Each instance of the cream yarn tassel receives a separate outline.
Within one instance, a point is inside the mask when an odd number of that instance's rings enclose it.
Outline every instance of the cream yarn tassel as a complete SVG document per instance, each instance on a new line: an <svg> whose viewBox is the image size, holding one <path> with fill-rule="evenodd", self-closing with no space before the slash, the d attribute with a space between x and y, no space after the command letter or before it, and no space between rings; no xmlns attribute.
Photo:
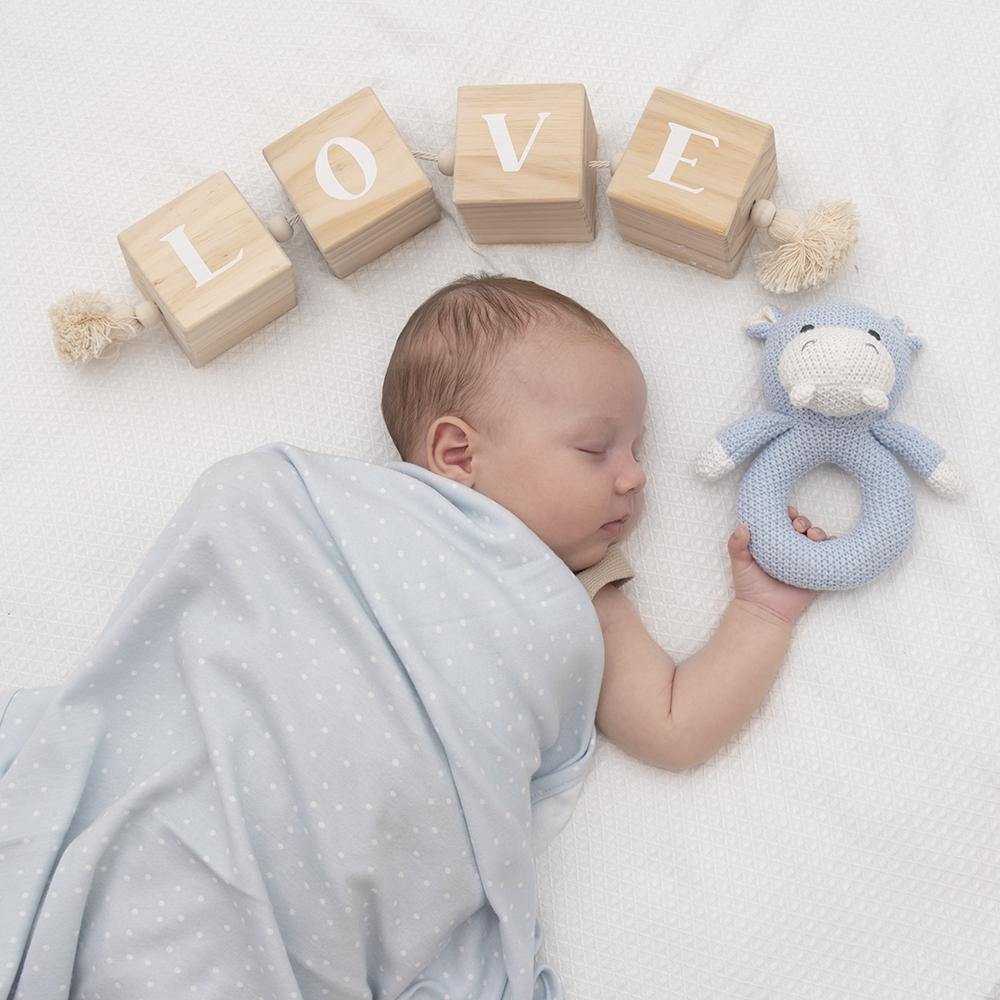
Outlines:
<svg viewBox="0 0 1000 1000"><path fill-rule="evenodd" d="M155 304L146 300L140 302L133 308L126 306L113 307L100 293L76 291L55 304L48 310L53 330L53 341L59 355L65 360L81 364L100 357L111 343L130 340L148 328L162 321L161 314Z"/></svg>
<svg viewBox="0 0 1000 1000"><path fill-rule="evenodd" d="M849 200L818 205L805 219L796 211L776 208L772 201L758 199L751 211L751 220L756 227L766 229L768 236L779 244L775 248L761 251L755 257L758 279L763 286L772 292L785 293L815 286L828 280L841 266L856 242L858 222L854 206Z"/></svg>

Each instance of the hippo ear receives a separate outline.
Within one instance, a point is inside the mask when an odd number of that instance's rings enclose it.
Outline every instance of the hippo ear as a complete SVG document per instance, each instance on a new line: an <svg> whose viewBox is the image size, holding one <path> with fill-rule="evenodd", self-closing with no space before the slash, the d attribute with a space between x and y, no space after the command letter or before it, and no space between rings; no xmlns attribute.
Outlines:
<svg viewBox="0 0 1000 1000"><path fill-rule="evenodd" d="M904 320L898 316L893 316L891 322L893 326L904 338L905 342L912 352L916 352L922 348L923 342L920 338L910 333L910 329Z"/></svg>
<svg viewBox="0 0 1000 1000"><path fill-rule="evenodd" d="M745 332L750 336L757 339L766 340L768 334L784 314L780 307L768 304L764 306L746 322L744 326Z"/></svg>

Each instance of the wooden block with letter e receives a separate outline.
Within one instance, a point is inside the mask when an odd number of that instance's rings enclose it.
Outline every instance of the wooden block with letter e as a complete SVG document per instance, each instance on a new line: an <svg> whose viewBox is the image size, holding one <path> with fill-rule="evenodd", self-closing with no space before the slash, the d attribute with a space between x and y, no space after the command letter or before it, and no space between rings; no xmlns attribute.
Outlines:
<svg viewBox="0 0 1000 1000"><path fill-rule="evenodd" d="M770 125L663 88L655 88L606 191L622 238L724 277L734 276L754 228L749 217L753 202L770 196L777 178L774 132Z"/></svg>
<svg viewBox="0 0 1000 1000"><path fill-rule="evenodd" d="M598 136L584 85L578 84L460 86L458 90L453 199L473 240L478 243L548 243L592 241L595 234L596 173L588 162L596 156Z"/></svg>
<svg viewBox="0 0 1000 1000"><path fill-rule="evenodd" d="M439 219L440 209L428 179L371 88L366 87L266 146L262 153L285 190L298 215L335 276L343 278Z"/></svg>
<svg viewBox="0 0 1000 1000"><path fill-rule="evenodd" d="M224 171L217 173L120 233L117 239L134 282L143 294L160 308L164 323L195 367L200 367L297 305L291 262Z"/></svg>

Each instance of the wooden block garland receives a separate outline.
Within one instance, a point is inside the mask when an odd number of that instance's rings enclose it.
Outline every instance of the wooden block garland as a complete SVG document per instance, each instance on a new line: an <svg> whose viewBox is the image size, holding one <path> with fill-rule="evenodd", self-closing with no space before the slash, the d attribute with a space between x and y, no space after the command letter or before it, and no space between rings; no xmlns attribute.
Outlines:
<svg viewBox="0 0 1000 1000"><path fill-rule="evenodd" d="M596 171L588 163L596 157L598 136L585 88L580 84L462 86L458 87L453 200L475 243L531 243L590 242L595 236Z"/></svg>
<svg viewBox="0 0 1000 1000"><path fill-rule="evenodd" d="M120 233L117 238L133 281L143 294L160 308L164 323L194 366L199 368L295 306L296 294L291 262L224 171L217 173Z"/></svg>
<svg viewBox="0 0 1000 1000"><path fill-rule="evenodd" d="M753 230L749 215L753 201L770 196L778 176L772 126L670 90L655 88L606 191L621 235L626 240L725 277L734 276Z"/></svg>
<svg viewBox="0 0 1000 1000"><path fill-rule="evenodd" d="M266 146L262 152L332 272L341 279L441 218L440 207L416 157L436 159L441 173L455 177L451 196L475 243L591 242L595 236L597 131L585 87L576 83L459 86L454 143L435 154L410 150L370 87L365 87ZM821 204L806 216L769 200L778 176L772 126L659 86L652 93L625 150L611 159L612 178L606 192L621 238L726 278L734 276L753 232L759 227L776 245L756 259L758 279L769 291L786 292L822 283L838 270L856 242L858 219L850 200ZM162 321L197 368L297 304L291 264L276 242L290 240L296 219L274 216L263 227L228 176L221 171L118 235L133 281L149 301L116 307L99 293L75 292L49 309L57 352L74 363L101 356L106 348Z"/></svg>
<svg viewBox="0 0 1000 1000"><path fill-rule="evenodd" d="M266 146L262 152L334 275L343 278L441 218L440 209L428 179L371 88L366 87Z"/></svg>

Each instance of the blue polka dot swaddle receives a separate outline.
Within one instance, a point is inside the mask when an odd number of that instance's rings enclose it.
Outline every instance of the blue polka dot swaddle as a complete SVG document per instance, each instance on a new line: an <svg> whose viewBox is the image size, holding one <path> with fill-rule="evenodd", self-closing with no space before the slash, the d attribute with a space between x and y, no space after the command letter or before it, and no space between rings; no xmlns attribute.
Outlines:
<svg viewBox="0 0 1000 1000"><path fill-rule="evenodd" d="M567 821L595 751L594 721L604 653L598 620L583 586L566 565L511 512L476 491L407 462L378 465L275 443L220 461L206 470L144 558L87 658L61 686L0 692L0 993L18 999L241 997L281 1000L378 997L531 1000L562 997L558 975L542 961L533 857Z"/></svg>

